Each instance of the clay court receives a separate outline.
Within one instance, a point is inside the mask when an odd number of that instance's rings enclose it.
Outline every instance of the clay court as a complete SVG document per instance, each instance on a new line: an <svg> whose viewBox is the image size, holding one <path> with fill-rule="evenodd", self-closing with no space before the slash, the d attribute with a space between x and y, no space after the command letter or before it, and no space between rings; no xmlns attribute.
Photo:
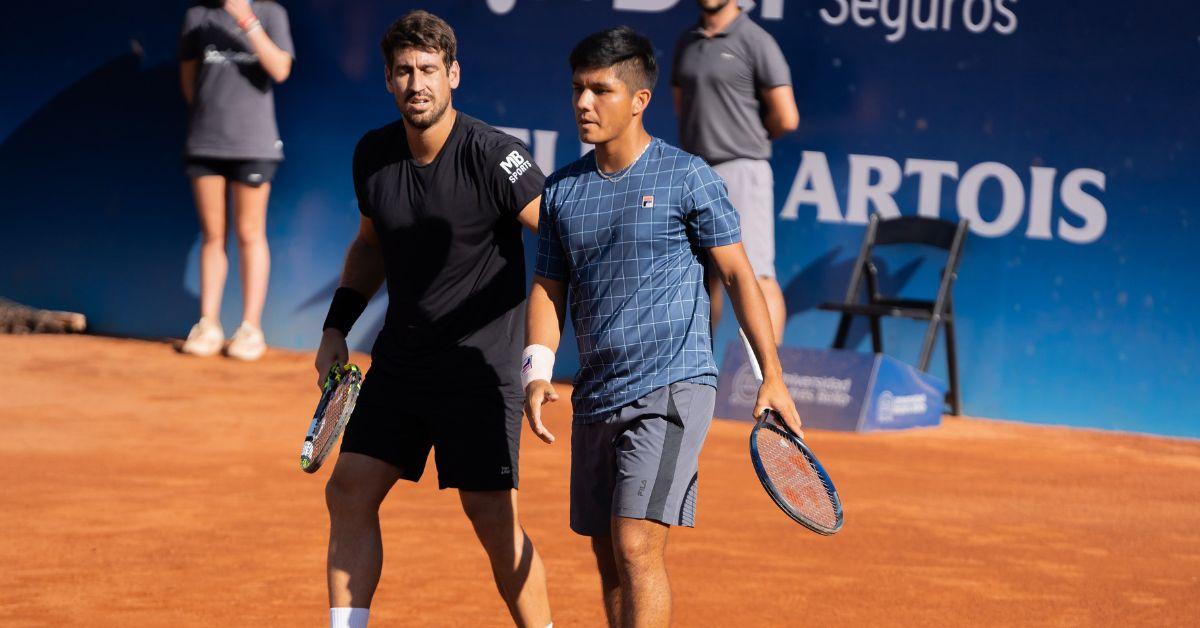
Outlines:
<svg viewBox="0 0 1200 628"><path fill-rule="evenodd" d="M941 427L895 434L808 433L838 485L847 509L845 529L833 538L818 537L788 520L760 489L746 456L747 422L716 421L701 461L699 528L673 533L669 550L677 626L1194 625L1200 614L1200 442L970 419L946 419ZM297 470L298 449L317 395L310 354L275 350L256 365L179 356L170 344L89 337L0 336L11 379L0 396L0 468L3 472L0 621L3 626L316 626L328 618L323 571L327 524L322 498L327 469L312 477ZM489 577L487 564L453 493L439 491L430 475L419 485L400 484L383 508L386 562L371 621L380 626L504 626L510 623ZM569 405L560 402L549 417L560 443L547 447L527 432L523 442L521 502L525 524L545 557L556 626L602 626L598 581L585 540L567 531Z"/></svg>

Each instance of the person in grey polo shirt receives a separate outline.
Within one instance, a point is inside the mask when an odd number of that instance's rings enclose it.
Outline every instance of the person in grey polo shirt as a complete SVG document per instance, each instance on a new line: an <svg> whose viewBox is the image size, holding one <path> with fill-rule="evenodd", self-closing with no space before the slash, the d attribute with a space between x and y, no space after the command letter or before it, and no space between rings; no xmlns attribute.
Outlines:
<svg viewBox="0 0 1200 628"><path fill-rule="evenodd" d="M680 119L679 135L682 148L705 159L726 182L729 197L740 216L744 246L767 303L777 344L782 342L786 313L783 295L775 274L773 174L770 167L771 141L798 128L799 116L792 88L789 67L775 39L743 13L735 0L697 0L700 10L700 23L682 34L676 45L671 82L676 111ZM710 272L708 282L712 300L711 324L715 333L723 302L718 274Z"/></svg>
<svg viewBox="0 0 1200 628"><path fill-rule="evenodd" d="M286 10L276 2L239 0L195 0L186 12L179 45L181 89L188 106L188 131L185 152L185 173L191 181L202 231L200 258L200 319L192 328L181 350L190 355L211 356L223 349L229 357L251 361L262 356L267 347L261 329L261 316L266 298L270 261L265 231L267 207L272 178L283 154L275 116L273 85L287 79L292 69L294 50ZM218 317L227 272L226 239L226 199L232 197L241 263L243 291L243 321L227 345Z"/></svg>

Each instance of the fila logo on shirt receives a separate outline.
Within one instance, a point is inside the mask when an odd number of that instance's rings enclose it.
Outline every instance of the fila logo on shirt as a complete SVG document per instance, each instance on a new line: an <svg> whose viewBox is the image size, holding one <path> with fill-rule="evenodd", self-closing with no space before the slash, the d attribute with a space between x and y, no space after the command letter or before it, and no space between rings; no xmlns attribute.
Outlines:
<svg viewBox="0 0 1200 628"><path fill-rule="evenodd" d="M518 178L532 167L532 164L527 160L516 150L514 150L506 156L504 160L500 162L500 166L508 176L509 183L514 183Z"/></svg>
<svg viewBox="0 0 1200 628"><path fill-rule="evenodd" d="M641 208L654 208L654 195L644 195L641 200Z"/></svg>

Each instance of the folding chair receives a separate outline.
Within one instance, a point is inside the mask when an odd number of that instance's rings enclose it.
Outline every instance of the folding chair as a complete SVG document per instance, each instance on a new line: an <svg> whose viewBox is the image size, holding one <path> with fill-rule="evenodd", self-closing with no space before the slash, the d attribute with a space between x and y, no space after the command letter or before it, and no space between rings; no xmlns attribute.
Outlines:
<svg viewBox="0 0 1200 628"><path fill-rule="evenodd" d="M845 347L853 316L869 317L873 352L883 353L880 319L886 316L929 321L918 364L920 371L927 371L936 340L938 325L944 326L949 378L949 387L946 397L952 414L960 415L962 407L958 376L953 314L952 290L967 231L967 220L961 220L957 223L933 218L910 216L880 221L878 215L871 216L843 303L824 303L818 306L822 310L842 312L832 348L841 349ZM871 257L874 247L897 244L918 244L946 250L948 254L935 299L931 301L893 298L880 294L877 268ZM867 284L867 303L859 303L860 286L865 274Z"/></svg>

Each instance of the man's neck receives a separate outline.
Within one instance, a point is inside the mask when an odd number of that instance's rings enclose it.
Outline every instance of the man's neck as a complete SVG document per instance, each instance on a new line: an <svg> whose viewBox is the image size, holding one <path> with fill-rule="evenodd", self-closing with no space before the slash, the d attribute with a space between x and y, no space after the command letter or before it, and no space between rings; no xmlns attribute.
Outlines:
<svg viewBox="0 0 1200 628"><path fill-rule="evenodd" d="M453 127L457 117L457 112L452 106L448 106L446 111L434 125L424 129L417 129L405 122L405 128L408 144L414 161L421 165L427 165L435 159L444 145Z"/></svg>
<svg viewBox="0 0 1200 628"><path fill-rule="evenodd" d="M595 145L597 167L605 174L611 174L629 167L644 151L652 139L639 120L632 124L619 136L605 143Z"/></svg>
<svg viewBox="0 0 1200 628"><path fill-rule="evenodd" d="M701 11L701 26L706 35L713 36L725 30L741 13L736 0L730 0L724 7L717 11L713 12Z"/></svg>

